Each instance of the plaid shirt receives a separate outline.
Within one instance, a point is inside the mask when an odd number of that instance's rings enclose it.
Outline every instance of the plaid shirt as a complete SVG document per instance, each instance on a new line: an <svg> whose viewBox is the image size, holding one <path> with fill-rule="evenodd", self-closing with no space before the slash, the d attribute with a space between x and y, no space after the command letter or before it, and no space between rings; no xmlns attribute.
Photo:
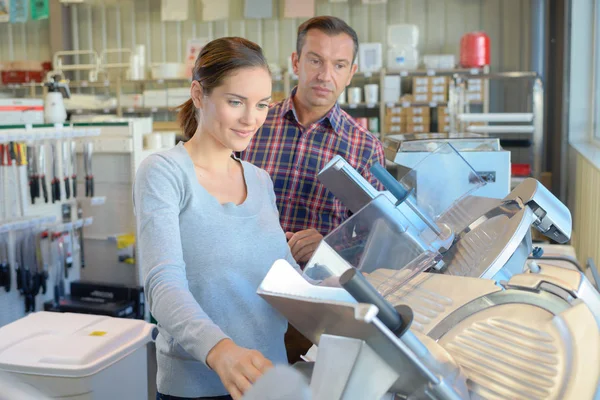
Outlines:
<svg viewBox="0 0 600 400"><path fill-rule="evenodd" d="M377 188L381 188L379 183L369 170L376 161L385 166L384 150L378 139L360 125L336 104L321 120L305 128L298 122L292 99L295 93L295 88L291 96L282 102L272 105L264 124L254 137L246 150L240 154L241 158L267 171L273 179L282 228L287 232L295 232L313 227L324 236L332 231L349 216L347 208L327 189L317 180L317 173L336 155L340 155L367 180Z"/></svg>

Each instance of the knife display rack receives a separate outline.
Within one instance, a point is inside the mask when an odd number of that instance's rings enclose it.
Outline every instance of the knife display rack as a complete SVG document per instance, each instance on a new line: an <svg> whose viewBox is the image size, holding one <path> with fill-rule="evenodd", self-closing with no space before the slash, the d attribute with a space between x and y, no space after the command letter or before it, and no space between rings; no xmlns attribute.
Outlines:
<svg viewBox="0 0 600 400"><path fill-rule="evenodd" d="M54 297L52 285L36 294L33 299L29 298L30 307L25 306L21 279L17 271L16 244L22 241L23 235L34 232L39 233L44 231L69 246L70 262L64 282L67 288L70 281L80 279L80 251L79 238L84 228L94 222L91 216L79 216L77 211L81 204L94 206L106 203L106 197L86 196L85 186L88 176L83 153L85 146L101 133L97 127L84 127L59 124L55 125L26 125L1 127L0 132L0 146L4 152L4 157L0 159L0 246L0 251L0 263L9 265L3 269L2 279L4 283L0 291L0 327L26 315L27 311L40 311L44 302ZM53 202L51 194L56 189L60 197ZM57 274L50 268L50 278ZM65 207L69 210L69 215L64 213ZM40 179L43 173L46 180Z"/></svg>

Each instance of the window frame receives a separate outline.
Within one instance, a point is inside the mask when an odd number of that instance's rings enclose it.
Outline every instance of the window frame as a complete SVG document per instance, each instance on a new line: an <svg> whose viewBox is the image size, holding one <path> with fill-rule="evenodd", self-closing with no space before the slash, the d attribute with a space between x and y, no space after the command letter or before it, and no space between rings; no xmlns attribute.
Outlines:
<svg viewBox="0 0 600 400"><path fill-rule="evenodd" d="M597 46L600 46L600 1L595 1L594 4L593 47L594 54L593 55L593 77L591 113L592 112L590 121L592 126L591 135L592 142L600 145L600 51Z"/></svg>

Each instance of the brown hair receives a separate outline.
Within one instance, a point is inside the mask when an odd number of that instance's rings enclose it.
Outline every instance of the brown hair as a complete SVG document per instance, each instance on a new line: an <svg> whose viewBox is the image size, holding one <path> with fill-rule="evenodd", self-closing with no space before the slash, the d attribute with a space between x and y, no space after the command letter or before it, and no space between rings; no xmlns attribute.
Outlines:
<svg viewBox="0 0 600 400"><path fill-rule="evenodd" d="M269 71L268 64L260 46L248 40L238 37L224 37L212 41L205 45L196 59L191 78L199 82L205 95L209 95L213 89L221 85L226 77L236 70L243 68L262 67ZM198 126L197 111L191 98L178 108L178 122L183 131L185 138L190 139L194 134Z"/></svg>
<svg viewBox="0 0 600 400"><path fill-rule="evenodd" d="M358 51L359 43L357 34L354 29L349 26L346 22L339 18L331 16L320 16L309 19L298 27L297 37L296 50L299 58L303 46L305 42L305 38L309 30L316 29L321 31L329 36L332 36L344 33L351 37L354 43L354 49L352 62L354 62Z"/></svg>

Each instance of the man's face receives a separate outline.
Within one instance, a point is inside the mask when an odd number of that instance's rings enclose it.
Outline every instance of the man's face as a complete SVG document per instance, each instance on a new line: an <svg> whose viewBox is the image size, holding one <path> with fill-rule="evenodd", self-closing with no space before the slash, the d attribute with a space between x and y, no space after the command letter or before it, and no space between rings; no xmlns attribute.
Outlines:
<svg viewBox="0 0 600 400"><path fill-rule="evenodd" d="M354 43L351 37L344 33L331 36L317 29L312 29L307 32L301 54L293 53L292 59L294 71L299 78L297 96L300 96L302 101L312 107L333 107L339 96L350 82L357 68L352 62L354 53Z"/></svg>

